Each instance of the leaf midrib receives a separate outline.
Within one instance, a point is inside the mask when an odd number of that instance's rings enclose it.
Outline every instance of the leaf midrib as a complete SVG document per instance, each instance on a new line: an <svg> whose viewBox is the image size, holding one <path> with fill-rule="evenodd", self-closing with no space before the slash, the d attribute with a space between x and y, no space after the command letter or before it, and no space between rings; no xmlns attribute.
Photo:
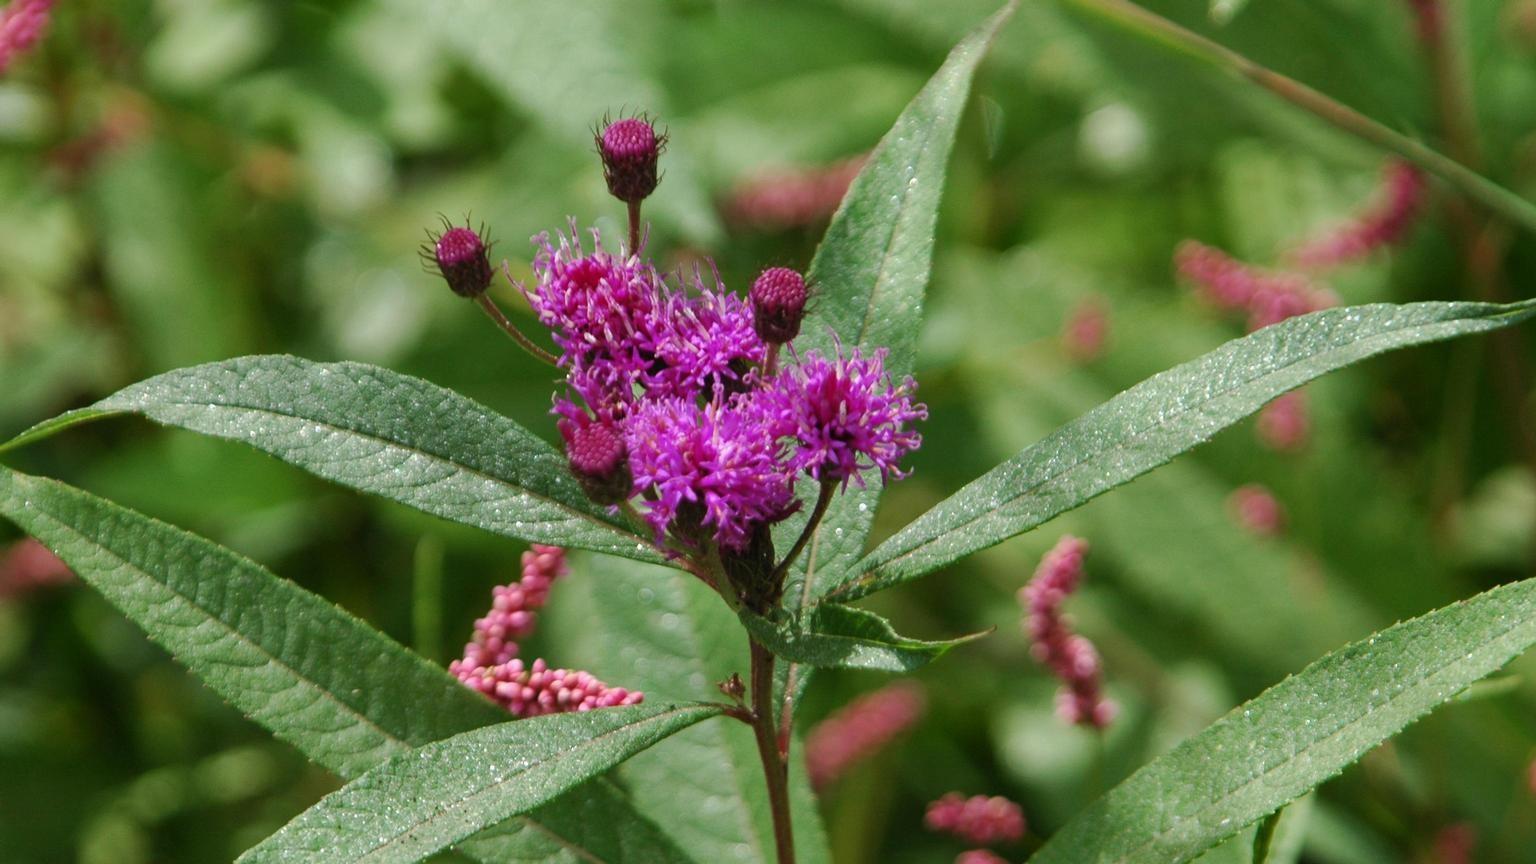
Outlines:
<svg viewBox="0 0 1536 864"><path fill-rule="evenodd" d="M448 805L436 808L430 815L418 820L381 843L365 851L355 860L362 864L385 853L406 840L406 835L443 817L455 810L464 808L497 791L506 785L520 779L530 771L548 765L553 765L582 752L586 745L593 745L626 731L640 728L682 713L697 711L709 706L695 704L691 705L680 705L629 724L619 726L591 738L585 739L575 746L561 750L545 758L531 762L521 769L500 780L481 787L473 794ZM444 848L467 838L445 844ZM578 783L567 788L575 788Z"/></svg>
<svg viewBox="0 0 1536 864"><path fill-rule="evenodd" d="M1123 451L1133 440L1170 423L1242 388L1281 373L1297 365L1370 344L1404 331L1454 322L1455 318L1426 323L1422 322L1376 332L1365 338L1322 352L1305 356L1271 369L1262 375L1241 381L1158 421L1134 430L1119 438L1113 446L1093 451L1088 455L1011 496L1002 504L971 517L960 523L944 529L941 534L923 541L918 545L865 571L864 575L872 575L900 563L938 543L946 536L960 532L1006 506L1030 495L1049 484L1074 473L1085 465L1106 455ZM861 577L847 584L846 588L865 588L878 583L877 579L865 580ZM1495 316L1461 319L1462 320L1487 320ZM840 589L830 593L833 598L844 592ZM984 475L975 482L985 479Z"/></svg>
<svg viewBox="0 0 1536 864"><path fill-rule="evenodd" d="M1199 821L1204 813L1217 809L1218 805L1241 793L1315 749L1334 740L1351 730L1363 720L1417 691L1427 682L1436 677L1458 668L1482 652L1475 650L1458 659L1416 677L1379 705L1371 706L1356 716L1345 721L1323 736L1316 738L1281 761L1233 787L1186 818L1176 820L1176 824L1153 834L1144 842L1131 848L1123 855L1115 859L1116 864L1135 861L1140 853L1157 845L1165 838L1189 821ZM1496 636L1483 642L1481 647L1486 647L1501 640L1529 622L1521 620L1498 632ZM1132 832L1122 831L1114 836L1118 839Z"/></svg>

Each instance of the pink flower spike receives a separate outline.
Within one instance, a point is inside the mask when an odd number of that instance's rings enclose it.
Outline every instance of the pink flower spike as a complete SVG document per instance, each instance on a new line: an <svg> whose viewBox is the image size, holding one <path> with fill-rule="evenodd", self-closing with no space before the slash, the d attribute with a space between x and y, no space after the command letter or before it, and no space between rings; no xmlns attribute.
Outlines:
<svg viewBox="0 0 1536 864"><path fill-rule="evenodd" d="M1071 310L1064 324L1061 336L1062 344L1068 357L1078 362L1092 361L1102 355L1109 333L1110 325L1107 305L1102 297L1095 295L1084 299Z"/></svg>
<svg viewBox="0 0 1536 864"><path fill-rule="evenodd" d="M14 0L0 12L0 74L6 72L12 62L30 50L42 36L49 22L55 0Z"/></svg>
<svg viewBox="0 0 1536 864"><path fill-rule="evenodd" d="M853 181L867 160L867 156L861 155L824 167L800 168L763 172L737 185L724 205L727 217L737 225L769 231L812 226L828 218L835 212Z"/></svg>
<svg viewBox="0 0 1536 864"><path fill-rule="evenodd" d="M1000 796L991 797L980 795L966 798L957 792L952 792L929 804L923 821L930 830L951 834L976 845L991 845L1016 842L1023 838L1027 826L1022 809L1018 804Z"/></svg>
<svg viewBox="0 0 1536 864"><path fill-rule="evenodd" d="M1256 483L1242 486L1234 490L1227 499L1228 508L1236 522L1244 529L1257 536L1268 537L1277 535L1283 530L1286 520L1284 508L1267 487Z"/></svg>
<svg viewBox="0 0 1536 864"><path fill-rule="evenodd" d="M1256 431L1260 442L1266 447L1279 453L1293 453L1301 449L1307 442L1310 432L1310 416L1304 391L1294 390L1280 396L1263 406L1258 417Z"/></svg>
<svg viewBox="0 0 1536 864"><path fill-rule="evenodd" d="M819 790L825 788L844 774L854 765L882 751L895 739L917 723L926 711L926 699L922 687L913 681L898 681L854 700L813 727L806 738L806 761L812 785Z"/></svg>
<svg viewBox="0 0 1536 864"><path fill-rule="evenodd" d="M962 852L955 860L955 864L1008 864L1007 860L993 852L983 849L975 849Z"/></svg>
<svg viewBox="0 0 1536 864"><path fill-rule="evenodd" d="M1101 664L1096 650L1088 639L1073 633L1061 609L1063 603L1077 588L1083 577L1083 562L1088 550L1087 542L1069 535L1064 537L1042 559L1032 579L1019 593L1019 600L1026 613L1025 627L1032 643L1032 652L1037 660L1052 670L1063 684L1057 700L1057 712L1066 723L1104 729L1113 719L1117 710L1115 704L1102 695Z"/></svg>
<svg viewBox="0 0 1536 864"><path fill-rule="evenodd" d="M1175 250L1175 266L1180 277L1191 283L1208 302L1220 309L1246 312L1250 332L1289 318L1337 305L1337 299L1331 292L1316 286L1304 276L1288 272L1267 270L1235 259L1220 250L1192 240L1186 240Z"/></svg>
<svg viewBox="0 0 1536 864"><path fill-rule="evenodd" d="M1432 861L1436 864L1472 864L1478 843L1478 833L1475 826L1467 822L1458 822L1442 828L1435 838Z"/></svg>
<svg viewBox="0 0 1536 864"><path fill-rule="evenodd" d="M550 587L554 580L568 572L564 550L559 547L534 545L522 555L522 575L518 582L494 588L492 609L475 623L472 641L465 646L465 657L450 664L450 671L463 677L461 673L508 662L518 655L520 641L533 633L536 612L547 603Z"/></svg>
<svg viewBox="0 0 1536 864"><path fill-rule="evenodd" d="M1310 269L1322 269L1362 259L1381 249L1399 243L1404 239L1422 211L1427 188L1427 179L1422 171L1410 163L1394 159L1386 165L1377 199L1355 219L1327 231L1301 244L1289 257L1297 264Z"/></svg>
<svg viewBox="0 0 1536 864"><path fill-rule="evenodd" d="M12 544L0 554L0 599L23 595L38 589L68 583L74 580L74 575L67 565L41 543L30 537Z"/></svg>

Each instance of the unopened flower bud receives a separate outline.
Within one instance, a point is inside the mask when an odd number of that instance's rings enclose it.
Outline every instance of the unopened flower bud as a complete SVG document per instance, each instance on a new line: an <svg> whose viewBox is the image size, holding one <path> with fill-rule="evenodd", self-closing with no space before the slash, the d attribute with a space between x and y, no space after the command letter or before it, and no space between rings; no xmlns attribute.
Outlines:
<svg viewBox="0 0 1536 864"><path fill-rule="evenodd" d="M782 344L791 341L799 332L805 309L808 293L806 282L800 273L785 267L773 267L764 271L753 284L750 292L756 332L763 341L772 344Z"/></svg>
<svg viewBox="0 0 1536 864"><path fill-rule="evenodd" d="M629 117L607 124L596 137L596 142L603 165L605 179L612 196L634 205L653 193L658 183L658 156L666 144L666 135L658 135L652 123L644 117Z"/></svg>
<svg viewBox="0 0 1536 864"><path fill-rule="evenodd" d="M627 499L632 489L632 479L627 458L627 449L621 432L609 423L591 419L585 412L567 416L556 424L565 442L570 469L590 499L601 505L616 505Z"/></svg>
<svg viewBox="0 0 1536 864"><path fill-rule="evenodd" d="M455 295L471 298L483 294L490 286L493 276L493 270L489 258L489 246L478 232L467 226L444 225L446 229L441 235L429 234L431 245L422 250L423 258L431 258Z"/></svg>

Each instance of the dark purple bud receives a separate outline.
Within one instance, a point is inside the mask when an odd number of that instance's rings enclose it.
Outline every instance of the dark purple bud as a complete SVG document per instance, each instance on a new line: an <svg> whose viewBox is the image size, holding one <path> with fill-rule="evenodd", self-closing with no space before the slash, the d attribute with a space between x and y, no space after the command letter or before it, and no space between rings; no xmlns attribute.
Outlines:
<svg viewBox="0 0 1536 864"><path fill-rule="evenodd" d="M445 223L445 230L441 235L429 232L430 246L422 249L423 258L431 258L455 295L471 298L483 294L491 284L494 272L489 259L489 246L479 233L467 226L462 227L449 225Z"/></svg>
<svg viewBox="0 0 1536 864"><path fill-rule="evenodd" d="M628 463L626 446L620 431L612 424L581 414L573 417L568 416L557 424L565 443L570 469L590 499L601 505L616 505L627 499L632 491L632 478Z"/></svg>
<svg viewBox="0 0 1536 864"><path fill-rule="evenodd" d="M753 284L750 293L756 332L763 341L772 344L782 344L791 341L799 332L805 309L808 292L805 280L797 271L782 267L773 267L764 271Z"/></svg>
<svg viewBox="0 0 1536 864"><path fill-rule="evenodd" d="M609 190L614 197L631 204L637 204L653 192L658 182L658 158L666 143L666 136L657 134L653 124L645 117L632 117L618 120L605 126L596 137L596 142L603 164L605 177Z"/></svg>

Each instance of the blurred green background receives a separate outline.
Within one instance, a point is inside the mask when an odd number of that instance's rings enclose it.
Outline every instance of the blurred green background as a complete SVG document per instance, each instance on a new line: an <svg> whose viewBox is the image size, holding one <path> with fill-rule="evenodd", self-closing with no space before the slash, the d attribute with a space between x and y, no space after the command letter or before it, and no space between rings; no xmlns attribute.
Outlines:
<svg viewBox="0 0 1536 864"><path fill-rule="evenodd" d="M551 377L418 265L415 250L440 214L487 224L514 273L526 273L530 235L577 220L618 236L624 213L603 188L591 128L606 114L646 109L671 131L663 184L647 206L653 252L667 264L713 256L729 286L744 287L763 265L805 266L825 221L777 226L741 217L740 188L766 172L815 170L868 151L961 35L995 8L995 0L657 0L263 3L250 0L62 0L43 44L0 79L0 438L167 368L258 352L375 362L460 390L552 438ZM924 673L929 714L887 757L861 767L827 792L823 807L839 862L948 862L962 847L921 830L924 803L950 790L1006 795L1023 803L1035 836L1045 836L1105 787L1311 659L1382 626L1532 572L1536 504L1528 326L1502 347L1475 340L1393 354L1307 387L1312 433L1297 453L1262 447L1249 420L1194 453L1032 534L871 602L914 636L998 629ZM887 493L877 538L1050 429L1135 382L1241 334L1242 326L1201 304L1172 275L1171 250L1189 236L1262 263L1371 200L1383 157L1236 81L1115 31L1055 0L1028 0L989 59L962 131L945 196L918 377L931 414L914 476ZM0 863L228 861L337 784L222 704L92 592L74 584L0 599ZM494 585L516 577L519 546L334 488L241 447L124 420L75 430L7 457L16 468L54 476L215 539L342 604L438 662L455 657ZM1528 657L1376 751L1319 792L1305 822L1306 862L1432 862L1442 829L1467 822L1477 831L1476 861L1536 861L1536 684ZM1406 132L1435 142L1439 124L1406 1L1255 0L1218 28L1195 0L1158 0L1153 7ZM1108 688L1123 710L1103 744L1052 716L1054 683L1029 658L1014 596L1041 553L1067 530L1091 540L1090 580L1070 610L1104 655ZM1450 2L1470 70L1489 173L1530 197L1536 185L1536 0ZM1328 277L1344 303L1474 297L1441 190L1402 247ZM1260 538L1236 525L1227 496L1243 483L1267 484L1289 514L1281 535ZM1063 323L1087 301L1108 311L1104 351L1085 361L1063 348ZM875 676L825 674L809 697L808 722L881 683ZM1525 296L1536 268L1530 237L1517 237L1501 270L1509 296ZM591 625L563 619L554 614L530 655ZM1248 861L1239 841L1212 854L1212 861ZM499 288L504 306L531 322L515 291ZM618 685L625 669L591 670Z"/></svg>

